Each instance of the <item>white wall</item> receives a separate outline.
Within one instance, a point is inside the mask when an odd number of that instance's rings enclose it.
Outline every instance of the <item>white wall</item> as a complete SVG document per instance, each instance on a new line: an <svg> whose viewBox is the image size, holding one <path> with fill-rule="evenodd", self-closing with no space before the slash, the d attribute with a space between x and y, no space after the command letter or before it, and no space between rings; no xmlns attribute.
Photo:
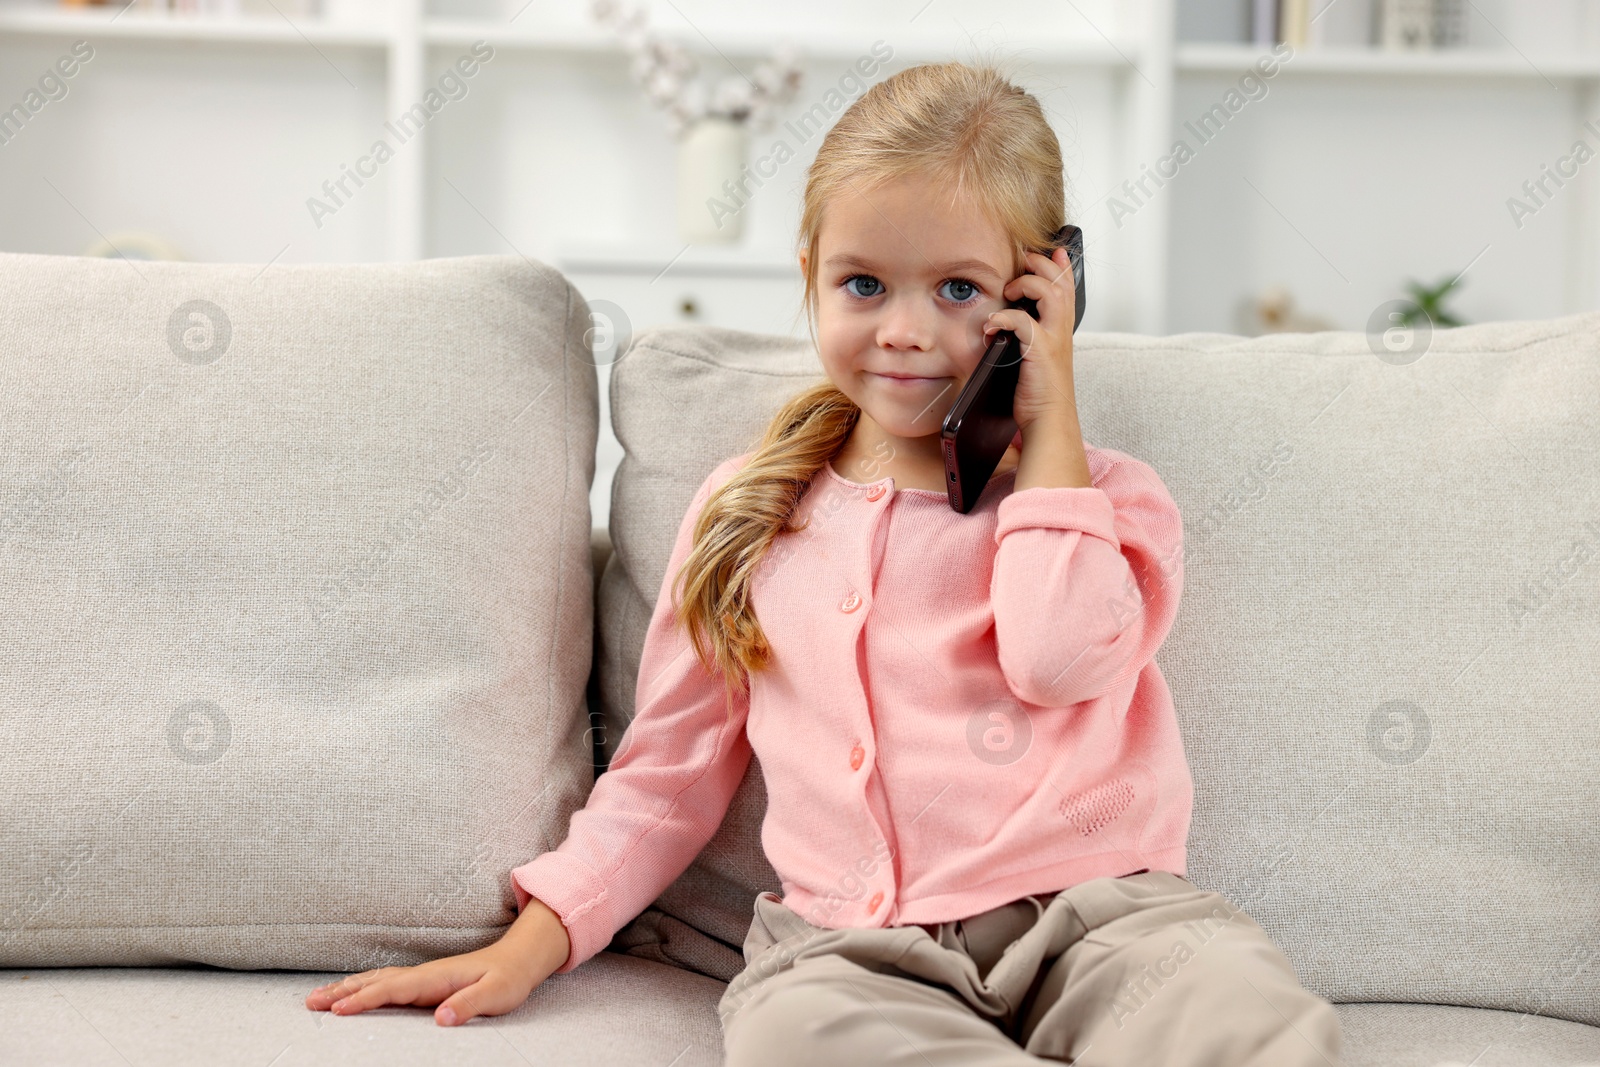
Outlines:
<svg viewBox="0 0 1600 1067"><path fill-rule="evenodd" d="M1234 306L1241 297L1274 283L1288 285L1302 309L1344 328L1363 328L1376 305L1403 294L1403 282L1412 276L1430 284L1470 267L1450 305L1469 321L1555 316L1596 306L1570 287L1571 243L1580 237L1573 214L1584 192L1570 184L1518 230L1504 201L1568 150L1575 136L1574 94L1538 81L1419 80L1410 76L1356 78L1286 72L1271 80L1269 95L1248 105L1182 169L1170 188L1173 197L1169 321L1172 328L1235 331ZM1180 124L1210 108L1233 82L1225 76L1188 75L1180 81L1174 107Z"/></svg>
<svg viewBox="0 0 1600 1067"><path fill-rule="evenodd" d="M381 190L367 189L318 232L303 202L369 141L384 119L384 71L380 52L320 46L337 69L308 47L99 39L91 59L67 82L68 95L45 105L12 140L0 147L0 250L78 255L104 235L123 230L150 231L169 239L191 260L267 262L289 242L284 262L382 259L384 214ZM0 107L18 101L71 45L70 38L0 37Z"/></svg>

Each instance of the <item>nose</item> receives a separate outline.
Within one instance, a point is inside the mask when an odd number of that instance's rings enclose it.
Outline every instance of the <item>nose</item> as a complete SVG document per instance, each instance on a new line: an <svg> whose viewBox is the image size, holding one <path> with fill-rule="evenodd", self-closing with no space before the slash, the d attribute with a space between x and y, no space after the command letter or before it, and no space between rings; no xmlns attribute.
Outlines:
<svg viewBox="0 0 1600 1067"><path fill-rule="evenodd" d="M932 346L935 332L931 309L920 306L916 301L909 299L887 301L878 326L877 339L880 346L886 349L914 349L926 351Z"/></svg>

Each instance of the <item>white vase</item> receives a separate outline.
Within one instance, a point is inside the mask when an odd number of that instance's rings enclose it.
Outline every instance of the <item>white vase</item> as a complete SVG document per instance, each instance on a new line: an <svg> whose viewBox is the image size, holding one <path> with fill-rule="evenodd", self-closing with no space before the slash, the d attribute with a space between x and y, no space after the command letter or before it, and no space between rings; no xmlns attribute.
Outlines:
<svg viewBox="0 0 1600 1067"><path fill-rule="evenodd" d="M680 239L689 243L715 244L736 242L741 238L749 186L741 190L740 183L747 155L747 133L743 123L717 116L708 116L696 120L685 130L678 144L677 177L677 219Z"/></svg>
<svg viewBox="0 0 1600 1067"><path fill-rule="evenodd" d="M1383 49L1394 51L1424 50L1431 48L1433 32L1433 0L1378 0L1378 37Z"/></svg>

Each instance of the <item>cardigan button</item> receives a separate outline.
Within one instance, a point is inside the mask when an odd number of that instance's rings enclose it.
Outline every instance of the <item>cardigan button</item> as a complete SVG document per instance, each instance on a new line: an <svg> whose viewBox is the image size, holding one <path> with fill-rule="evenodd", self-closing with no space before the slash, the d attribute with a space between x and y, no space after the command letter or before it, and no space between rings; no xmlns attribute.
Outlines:
<svg viewBox="0 0 1600 1067"><path fill-rule="evenodd" d="M850 765L852 770L859 770L864 759L864 751L861 746L857 745L850 751Z"/></svg>
<svg viewBox="0 0 1600 1067"><path fill-rule="evenodd" d="M869 501L875 501L881 498L884 494L885 490L882 485L874 485L867 491L866 496Z"/></svg>
<svg viewBox="0 0 1600 1067"><path fill-rule="evenodd" d="M881 904L884 898L883 891L877 891L868 902L868 909L869 913L875 912Z"/></svg>
<svg viewBox="0 0 1600 1067"><path fill-rule="evenodd" d="M847 613L852 612L858 608L861 603L861 599L857 593L852 591L840 605L841 610Z"/></svg>

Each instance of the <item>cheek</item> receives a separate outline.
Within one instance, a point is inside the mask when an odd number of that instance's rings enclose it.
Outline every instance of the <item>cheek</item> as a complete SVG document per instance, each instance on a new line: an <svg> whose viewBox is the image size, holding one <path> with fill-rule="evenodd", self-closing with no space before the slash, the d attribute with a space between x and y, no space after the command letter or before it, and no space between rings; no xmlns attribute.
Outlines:
<svg viewBox="0 0 1600 1067"><path fill-rule="evenodd" d="M969 371L976 366L986 342L984 331L991 314L1002 309L1003 305L987 301L964 312L952 332L951 339L951 348Z"/></svg>
<svg viewBox="0 0 1600 1067"><path fill-rule="evenodd" d="M826 338L819 337L819 357L825 374L838 385L845 385L850 372L847 359L842 359L828 344Z"/></svg>
<svg viewBox="0 0 1600 1067"><path fill-rule="evenodd" d="M845 305L841 306L824 301L819 310L818 323L819 334L841 340L858 341L862 338L873 339L875 317Z"/></svg>
<svg viewBox="0 0 1600 1067"><path fill-rule="evenodd" d="M824 372L831 381L854 400L859 400L855 394L860 385L856 380L859 347L836 333L832 333L819 321L817 336L818 357Z"/></svg>
<svg viewBox="0 0 1600 1067"><path fill-rule="evenodd" d="M856 372L856 365L862 362L861 355L875 346L875 336L870 324L864 317L831 314L825 303L818 313L816 335L820 358L830 374L847 374Z"/></svg>
<svg viewBox="0 0 1600 1067"><path fill-rule="evenodd" d="M986 344L981 332L976 336L964 336L954 340L949 350L955 354L954 361L959 384L964 384L981 360Z"/></svg>

